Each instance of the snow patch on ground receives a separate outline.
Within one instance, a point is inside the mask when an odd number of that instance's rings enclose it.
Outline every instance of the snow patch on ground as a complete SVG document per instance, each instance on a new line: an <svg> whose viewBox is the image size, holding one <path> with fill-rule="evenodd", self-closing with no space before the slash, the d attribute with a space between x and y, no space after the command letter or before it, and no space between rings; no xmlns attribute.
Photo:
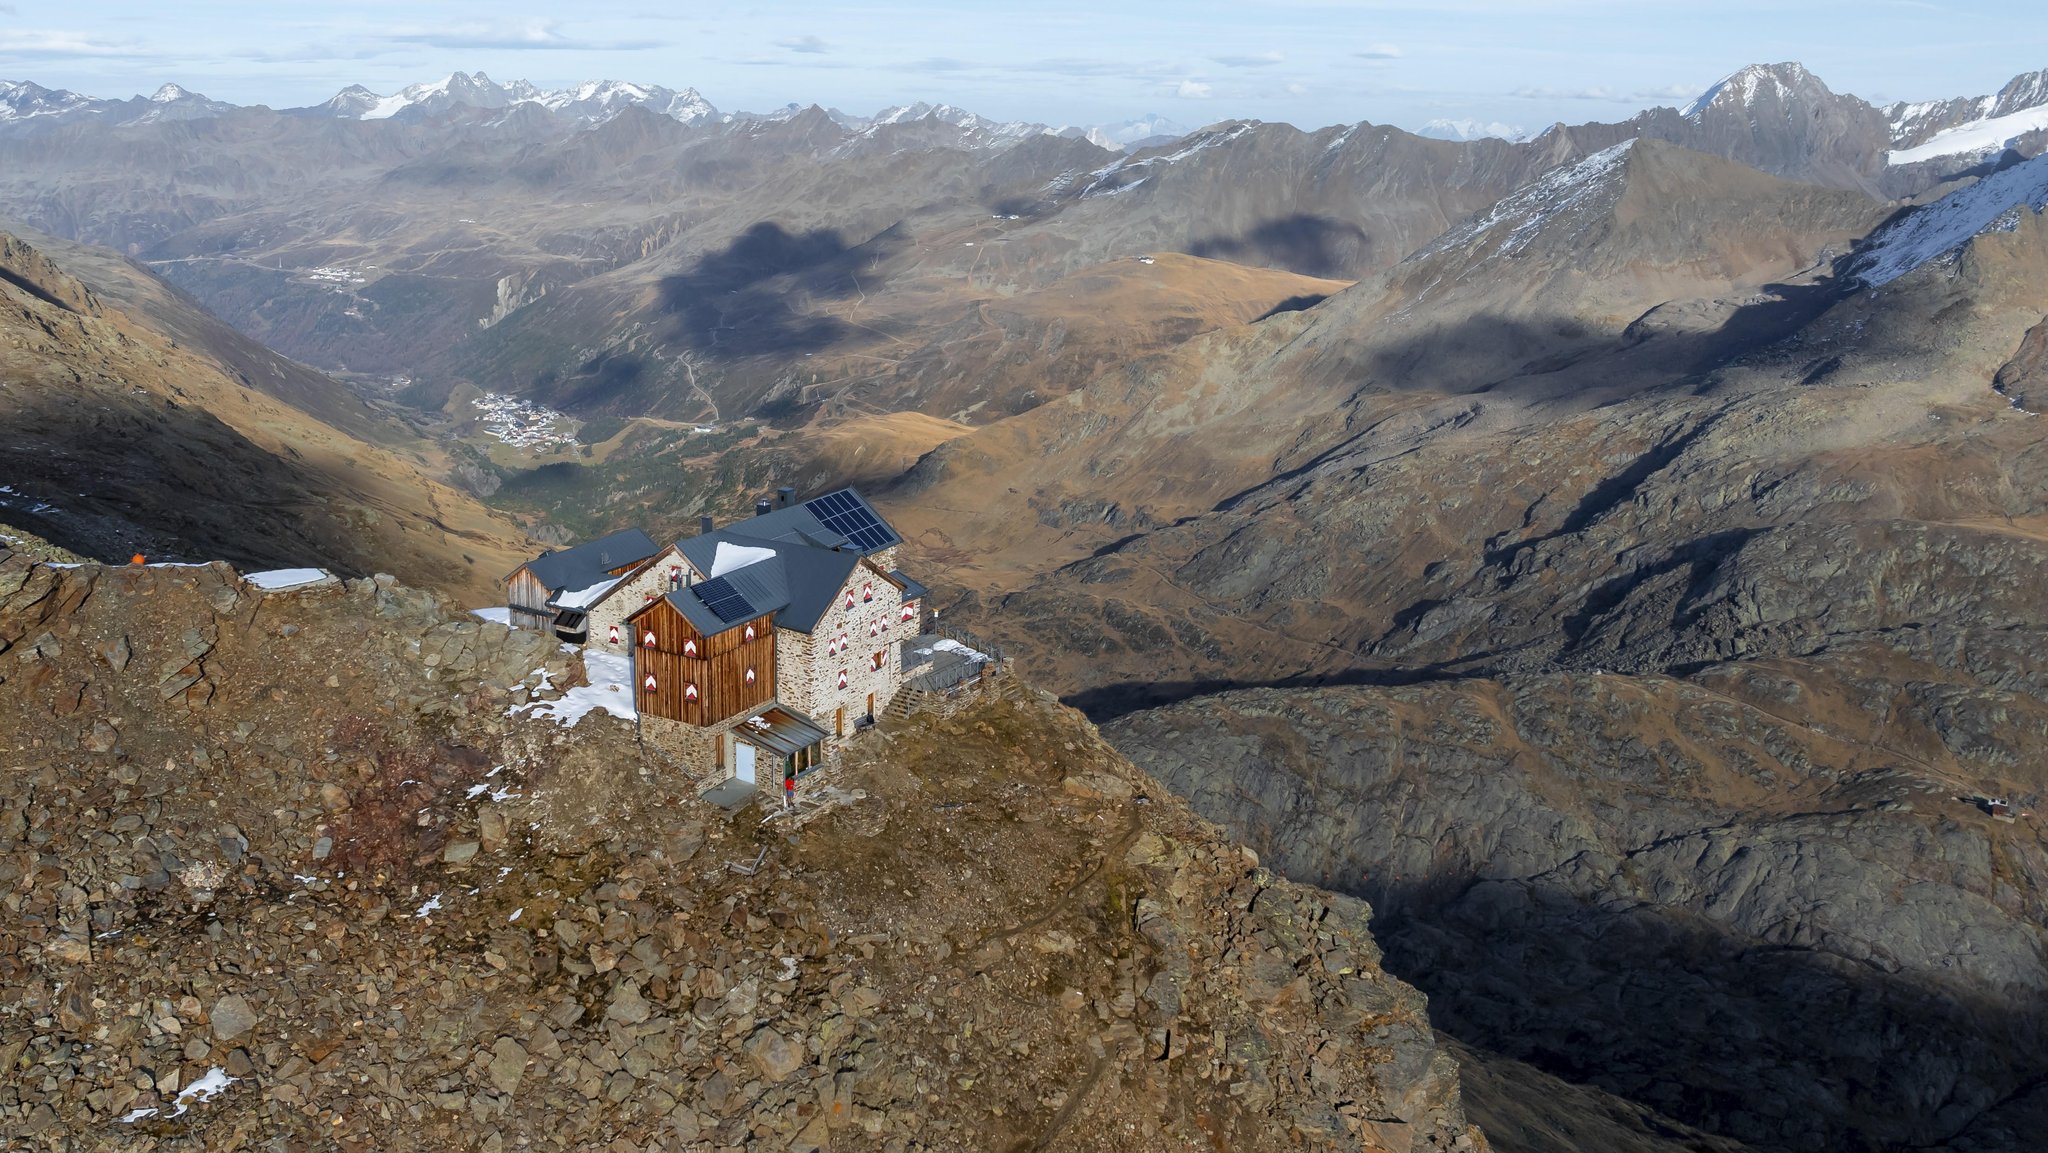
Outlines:
<svg viewBox="0 0 2048 1153"><path fill-rule="evenodd" d="M2040 106L2005 115L1966 123L1940 132L1916 147L1892 151L1886 156L1889 165L1900 166L1950 156L1974 156L1997 152L2011 146L2019 137L2048 129L2048 106Z"/></svg>
<svg viewBox="0 0 2048 1153"><path fill-rule="evenodd" d="M2017 226L2020 212L2041 212L2048 204L2048 154L2010 167L1923 207L1877 233L1852 266L1851 275L1870 287L1882 286L1956 250L1976 236L1988 231L2008 231Z"/></svg>
<svg viewBox="0 0 2048 1153"><path fill-rule="evenodd" d="M174 1099L172 1111L166 1116L176 1117L185 1113L191 1104L208 1102L240 1079L227 1075L224 1069L216 1066L181 1090ZM161 1110L153 1107L132 1110L118 1119L118 1123L129 1124L157 1115Z"/></svg>
<svg viewBox="0 0 2048 1153"><path fill-rule="evenodd" d="M1090 174L1093 179L1080 195L1084 198L1105 195L1118 195L1142 184L1150 175L1120 186L1104 188L1105 183L1123 172L1173 165L1208 150L1225 145L1251 132L1258 126L1254 123L1240 123L1223 132L1204 132L1190 138L1191 143L1171 153L1134 160L1119 160Z"/></svg>
<svg viewBox="0 0 2048 1153"><path fill-rule="evenodd" d="M281 590L314 583L327 579L329 575L323 568L291 568L244 574L244 579L249 583L265 590Z"/></svg>
<svg viewBox="0 0 2048 1153"><path fill-rule="evenodd" d="M440 894L435 894L422 904L414 914L415 918L426 918L443 907Z"/></svg>
<svg viewBox="0 0 2048 1153"><path fill-rule="evenodd" d="M1451 231L1428 247L1427 253L1465 245L1486 236L1503 225L1512 225L1496 246L1494 255L1513 256L1535 238L1550 221L1585 204L1610 183L1607 178L1622 167L1636 142L1634 138L1592 155L1573 165L1554 170L1524 189L1502 200L1484 217Z"/></svg>
<svg viewBox="0 0 2048 1153"><path fill-rule="evenodd" d="M602 710L622 719L633 720L637 718L630 660L624 656L586 650L583 656L588 684L570 689L558 699L513 706L507 713L512 715L523 714L554 721L566 727L573 727L584 717L595 711ZM541 689L551 688L548 677L543 675Z"/></svg>
<svg viewBox="0 0 2048 1153"><path fill-rule="evenodd" d="M937 652L955 652L969 660L982 663L988 663L993 659L985 654L951 638L942 638L937 640L928 648L920 648L912 651L917 655L929 656Z"/></svg>
<svg viewBox="0 0 2048 1153"><path fill-rule="evenodd" d="M511 623L511 609L505 605L471 610L473 615L486 621L503 624L509 627Z"/></svg>

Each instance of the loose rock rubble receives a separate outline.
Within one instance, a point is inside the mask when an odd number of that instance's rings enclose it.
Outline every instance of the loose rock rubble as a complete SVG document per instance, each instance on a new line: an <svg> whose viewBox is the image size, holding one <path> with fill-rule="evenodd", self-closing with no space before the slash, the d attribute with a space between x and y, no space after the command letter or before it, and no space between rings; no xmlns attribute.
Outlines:
<svg viewBox="0 0 2048 1153"><path fill-rule="evenodd" d="M719 812L641 756L630 723L594 716L572 730L507 713L540 685L570 680L565 655L548 639L453 617L436 600L381 579L265 596L224 568L61 570L0 557L0 1040L0 1131L34 1149L657 1150L1321 1149L1484 1150L1460 1109L1456 1066L1432 1040L1420 995L1381 972L1362 903L1278 880L1110 750L1079 715L1029 694L869 733L831 773L842 800L800 828Z"/></svg>

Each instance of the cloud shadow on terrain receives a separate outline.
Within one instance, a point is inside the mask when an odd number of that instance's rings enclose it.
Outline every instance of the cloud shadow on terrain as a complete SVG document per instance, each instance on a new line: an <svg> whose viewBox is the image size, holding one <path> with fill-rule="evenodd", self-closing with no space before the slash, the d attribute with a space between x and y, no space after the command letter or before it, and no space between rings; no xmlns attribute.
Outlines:
<svg viewBox="0 0 2048 1153"><path fill-rule="evenodd" d="M704 254L690 270L662 279L659 286L661 312L675 320L675 340L701 353L722 359L798 354L826 349L849 335L849 326L834 317L802 314L796 304L804 297L844 298L862 292L860 267L885 259L908 242L898 229L891 229L859 245L849 244L838 230L818 229L794 234L773 221L758 222L725 248Z"/></svg>
<svg viewBox="0 0 2048 1153"><path fill-rule="evenodd" d="M1357 225L1314 214L1301 213L1264 221L1238 236L1215 236L1193 239L1185 249L1191 255L1253 265L1274 267L1305 275L1325 277L1341 276L1349 268L1369 266L1374 241Z"/></svg>

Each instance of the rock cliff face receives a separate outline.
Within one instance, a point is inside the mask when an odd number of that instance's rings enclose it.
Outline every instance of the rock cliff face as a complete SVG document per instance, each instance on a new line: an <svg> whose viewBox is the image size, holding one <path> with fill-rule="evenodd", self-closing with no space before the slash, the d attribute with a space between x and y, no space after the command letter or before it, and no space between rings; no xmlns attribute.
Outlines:
<svg viewBox="0 0 2048 1153"><path fill-rule="evenodd" d="M1986 708L2017 713L1968 766L1919 755L1880 713L1824 712L1812 704L1843 689L1806 669L1720 669L1691 681L1592 674L1399 689L1250 690L1137 714L1110 725L1110 738L1199 809L1241 831L1285 873L1365 896L1381 914L1374 928L1393 968L1429 991L1440 1026L1460 1039L1760 1148L2016 1148L2042 1107L2033 1090L2048 1061L2043 920L2048 853L2030 816L2008 825L1968 798L1998 796L2031 813L2044 784L2035 765L2002 765L2007 749L2038 746L2048 713L2031 698L1925 688L1965 728ZM1506 1148L1524 1148L1512 1118L1494 1128Z"/></svg>
<svg viewBox="0 0 2048 1153"><path fill-rule="evenodd" d="M598 711L567 728L511 710L567 680L558 649L537 636L447 616L436 599L380 578L265 595L225 568L54 568L0 555L0 1059L0 1130L42 1143L98 1148L245 1147L269 1141L361 1149L1324 1149L1484 1151L1486 1139L1462 1119L1455 1063L1434 1044L1419 995L1382 972L1361 901L1278 879L1114 753L1078 715L1027 692L866 735L828 784L829 808L798 828L719 814L641 754L630 725Z"/></svg>

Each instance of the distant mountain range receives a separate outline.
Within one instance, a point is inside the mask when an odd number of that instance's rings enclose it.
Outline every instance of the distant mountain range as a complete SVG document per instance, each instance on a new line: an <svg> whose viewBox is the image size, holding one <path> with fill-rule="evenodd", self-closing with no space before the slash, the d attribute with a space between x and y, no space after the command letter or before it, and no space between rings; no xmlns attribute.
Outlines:
<svg viewBox="0 0 2048 1153"><path fill-rule="evenodd" d="M789 119L809 107L794 103L766 113L722 113L695 90L611 80L590 81L569 88L544 89L522 79L499 83L480 71L411 85L385 96L353 84L319 105L284 110L293 115L363 121L425 119L464 109L490 111L531 104L587 127L605 123L627 108L640 107L686 124ZM101 99L25 81L0 81L0 132L32 131L71 123L95 122L120 126L220 116L246 107L212 99L170 83L151 96L121 100ZM970 139L1002 147L1039 134L1085 139L1102 147L1120 150L1182 136L1190 129L1155 113L1117 123L1079 126L996 121L950 105L919 102L886 108L867 118L827 109L828 117L854 131L929 118L966 130Z"/></svg>
<svg viewBox="0 0 2048 1153"><path fill-rule="evenodd" d="M1812 127L1846 139L1846 152L1883 153L1891 165L1908 165L1960 156L1990 156L2048 135L2048 70L2021 74L1993 95L1877 106L1852 95L1834 93L1800 64L1747 66L1711 86L1681 109L1648 109L1630 123L1648 123L1676 118L1697 125L1724 118L1734 130L1743 130L1759 106L1781 111L1790 102L1815 111ZM627 108L639 107L687 124L789 119L810 107L794 103L766 113L721 112L694 89L608 80L592 81L563 89L544 89L522 79L500 84L481 71L408 86L387 96L354 84L318 106L285 110L294 115L354 120L419 120L462 110L492 111L532 105L585 128L605 123ZM0 81L0 134L30 132L82 121L127 125L218 117L242 108L169 83L147 98L101 99L25 81ZM824 110L841 127L857 131L930 118L963 130L962 143L1000 149L1037 135L1079 138L1112 150L1133 151L1187 136L1191 128L1155 114L1112 124L1056 125L1030 121L997 121L951 105L919 102L885 108L870 117ZM1521 126L1492 121L1446 118L1427 122L1417 135L1461 142L1492 138L1521 142L1541 134Z"/></svg>

